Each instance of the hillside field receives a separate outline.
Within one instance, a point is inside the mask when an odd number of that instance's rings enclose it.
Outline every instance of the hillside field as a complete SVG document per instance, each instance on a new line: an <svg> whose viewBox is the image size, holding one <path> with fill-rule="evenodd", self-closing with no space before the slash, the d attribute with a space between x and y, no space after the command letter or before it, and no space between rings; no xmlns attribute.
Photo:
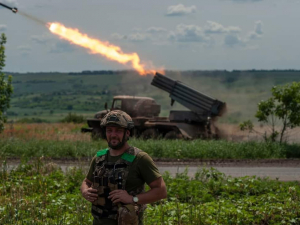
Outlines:
<svg viewBox="0 0 300 225"><path fill-rule="evenodd" d="M171 108L170 103L170 99L167 93L151 85L152 75L142 76L132 71L86 71L78 73L60 73L56 72L42 73L7 73L13 75L13 81L14 93L11 102L11 107L7 113L9 120L18 120L22 118L39 118L49 122L58 122L70 112L82 115L86 117L92 117L94 113L103 109L106 101L110 105L114 95L124 95L147 96L154 98L161 106L161 116L168 116L169 110L174 109L184 109L184 107L176 103ZM166 71L166 75L173 79L181 81L190 86L196 90L218 99L227 103L227 114L220 119L218 122L236 124L248 119L254 119L254 114L257 108L257 103L261 100L267 99L270 95L271 87L275 85L281 85L295 81L300 81L300 71L286 70L288 71L264 71L253 70L249 71Z"/></svg>

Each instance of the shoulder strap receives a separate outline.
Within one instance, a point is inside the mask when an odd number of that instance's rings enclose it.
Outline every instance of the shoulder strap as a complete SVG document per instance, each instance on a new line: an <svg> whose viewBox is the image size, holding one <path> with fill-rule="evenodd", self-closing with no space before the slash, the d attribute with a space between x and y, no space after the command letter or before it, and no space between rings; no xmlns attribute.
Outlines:
<svg viewBox="0 0 300 225"><path fill-rule="evenodd" d="M122 159L128 162L132 163L136 157L137 155L141 150L135 147L131 147L122 155L121 159Z"/></svg>
<svg viewBox="0 0 300 225"><path fill-rule="evenodd" d="M96 164L103 163L105 161L106 161L108 151L109 151L108 147L107 149L101 150L97 152L96 157Z"/></svg>
<svg viewBox="0 0 300 225"><path fill-rule="evenodd" d="M124 153L121 158L124 160L129 162L132 163L136 157L135 155L132 155L128 153Z"/></svg>
<svg viewBox="0 0 300 225"><path fill-rule="evenodd" d="M131 147L122 155L121 159L131 164L139 153L141 152L141 150L135 147ZM109 150L109 148L106 148L106 149L98 151L96 155L96 157L101 157L101 160L100 159L96 161L102 161L105 160L106 156ZM105 157L102 157L103 156Z"/></svg>
<svg viewBox="0 0 300 225"><path fill-rule="evenodd" d="M100 157L101 156L106 155L109 149L107 147L106 149L98 151L96 155L96 157Z"/></svg>

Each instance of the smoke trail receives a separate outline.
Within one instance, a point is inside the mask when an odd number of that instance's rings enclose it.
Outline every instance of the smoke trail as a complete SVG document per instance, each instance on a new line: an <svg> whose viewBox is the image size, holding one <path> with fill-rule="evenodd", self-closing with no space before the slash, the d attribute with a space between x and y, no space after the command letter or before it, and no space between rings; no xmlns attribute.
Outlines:
<svg viewBox="0 0 300 225"><path fill-rule="evenodd" d="M47 26L47 22L44 21L40 19L28 14L24 12L18 11L18 15L19 14L27 18L28 19L29 19L39 24L40 25Z"/></svg>

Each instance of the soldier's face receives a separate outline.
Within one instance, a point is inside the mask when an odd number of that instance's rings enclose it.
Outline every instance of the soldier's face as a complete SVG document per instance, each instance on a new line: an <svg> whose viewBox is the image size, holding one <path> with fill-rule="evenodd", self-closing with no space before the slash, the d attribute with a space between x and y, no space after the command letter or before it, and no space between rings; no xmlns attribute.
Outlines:
<svg viewBox="0 0 300 225"><path fill-rule="evenodd" d="M120 127L119 127L110 126L106 127L106 133L107 141L110 147L112 148L116 147L122 142L124 135L124 133L125 129ZM126 139L127 141L127 138Z"/></svg>

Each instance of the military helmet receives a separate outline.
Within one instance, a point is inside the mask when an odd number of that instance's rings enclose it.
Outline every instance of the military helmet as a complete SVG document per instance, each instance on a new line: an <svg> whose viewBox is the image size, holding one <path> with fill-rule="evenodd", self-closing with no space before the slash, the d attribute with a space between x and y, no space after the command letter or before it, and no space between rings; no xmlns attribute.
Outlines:
<svg viewBox="0 0 300 225"><path fill-rule="evenodd" d="M132 118L126 113L120 110L115 110L106 114L102 120L100 126L103 128L109 125L113 125L121 127L129 130L133 128L134 126L134 124Z"/></svg>

